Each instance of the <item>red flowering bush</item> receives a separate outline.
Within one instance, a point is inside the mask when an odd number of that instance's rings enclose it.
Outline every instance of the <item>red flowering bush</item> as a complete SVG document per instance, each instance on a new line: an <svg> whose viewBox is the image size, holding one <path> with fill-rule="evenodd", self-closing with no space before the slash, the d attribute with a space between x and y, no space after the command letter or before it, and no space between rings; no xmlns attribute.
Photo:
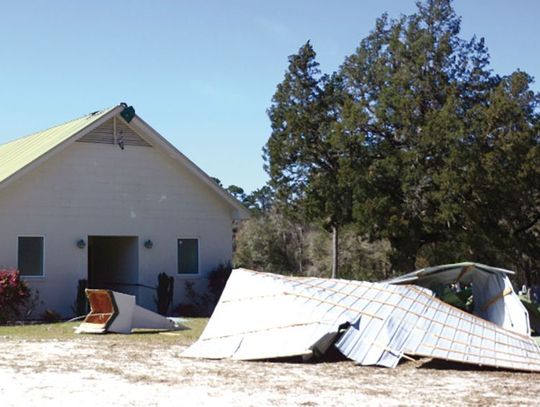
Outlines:
<svg viewBox="0 0 540 407"><path fill-rule="evenodd" d="M14 268L0 268L0 324L5 324L6 322L15 320L19 318L25 308L29 303L31 299L31 291L24 281L20 279L19 271Z"/></svg>

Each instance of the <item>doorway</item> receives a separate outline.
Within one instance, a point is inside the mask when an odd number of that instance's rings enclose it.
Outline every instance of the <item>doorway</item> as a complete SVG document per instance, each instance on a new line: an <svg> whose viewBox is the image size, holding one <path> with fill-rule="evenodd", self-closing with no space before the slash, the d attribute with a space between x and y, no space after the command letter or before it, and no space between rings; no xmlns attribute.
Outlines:
<svg viewBox="0 0 540 407"><path fill-rule="evenodd" d="M88 288L95 288L108 289L123 293L137 296L138 292L138 237L128 236L88 236Z"/></svg>

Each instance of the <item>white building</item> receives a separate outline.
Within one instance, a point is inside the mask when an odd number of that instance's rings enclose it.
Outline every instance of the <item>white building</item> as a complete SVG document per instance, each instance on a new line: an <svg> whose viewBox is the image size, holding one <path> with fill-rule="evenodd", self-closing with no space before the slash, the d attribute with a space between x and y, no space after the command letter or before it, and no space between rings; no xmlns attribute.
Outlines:
<svg viewBox="0 0 540 407"><path fill-rule="evenodd" d="M175 277L174 303L186 302L183 291L185 279L197 280L199 289L206 288L205 276L219 264L232 261L232 221L250 216L248 211L201 170L134 113L134 109L122 104L28 136L0 146L0 265L17 267L31 288L38 290L43 309L53 310L65 316L71 316L79 279L87 279L91 287L105 288L136 295L139 305L155 310L154 297L158 274L162 272Z"/></svg>

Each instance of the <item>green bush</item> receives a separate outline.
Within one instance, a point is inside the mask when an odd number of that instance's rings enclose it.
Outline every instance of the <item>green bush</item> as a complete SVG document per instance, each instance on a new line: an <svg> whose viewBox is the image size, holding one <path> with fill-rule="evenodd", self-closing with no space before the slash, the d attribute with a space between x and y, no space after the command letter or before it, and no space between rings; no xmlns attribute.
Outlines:
<svg viewBox="0 0 540 407"><path fill-rule="evenodd" d="M305 224L289 219L277 212L255 216L241 223L237 232L234 259L235 267L243 267L259 271L303 276L330 277L332 265L332 234L317 224ZM374 281L382 280L391 277L389 256L390 246L388 241L380 240L371 242L362 237L353 225L341 227L338 255L339 263L338 278Z"/></svg>
<svg viewBox="0 0 540 407"><path fill-rule="evenodd" d="M158 275L158 285L156 289L157 296L153 297L157 307L158 313L162 315L167 315L172 301L174 289L174 278L163 272Z"/></svg>

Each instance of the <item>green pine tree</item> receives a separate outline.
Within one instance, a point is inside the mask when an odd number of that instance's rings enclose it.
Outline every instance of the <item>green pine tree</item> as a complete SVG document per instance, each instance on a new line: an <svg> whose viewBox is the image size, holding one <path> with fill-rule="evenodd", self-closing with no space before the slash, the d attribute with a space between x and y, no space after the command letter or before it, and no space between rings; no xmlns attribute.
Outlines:
<svg viewBox="0 0 540 407"><path fill-rule="evenodd" d="M338 76L321 75L313 48L308 41L296 54L289 57L289 67L284 79L278 86L268 113L271 121L272 133L264 149L266 169L271 178L270 185L275 189L277 205L290 216L305 221L318 221L333 233L333 259L332 276L336 277L338 268L338 244L339 228L350 220L352 208L352 190L350 181L343 170L349 162L343 155L341 129L338 121L343 103L342 83Z"/></svg>
<svg viewBox="0 0 540 407"><path fill-rule="evenodd" d="M461 227L461 208L459 203L450 202L440 184L446 170L456 164L451 162L453 148L461 148L466 137L467 125L465 118L467 110L484 99L491 80L486 67L488 56L481 40L464 41L459 36L460 20L455 14L449 0L431 0L419 4L417 13L391 21L385 14L378 20L372 33L362 41L355 53L347 58L340 71L354 104L348 126L354 131L363 133L364 139L362 155L370 161L367 170L357 174L354 213L358 228L372 239L388 239L392 247L391 261L394 269L401 272L412 271L422 251L451 241L454 230Z"/></svg>

